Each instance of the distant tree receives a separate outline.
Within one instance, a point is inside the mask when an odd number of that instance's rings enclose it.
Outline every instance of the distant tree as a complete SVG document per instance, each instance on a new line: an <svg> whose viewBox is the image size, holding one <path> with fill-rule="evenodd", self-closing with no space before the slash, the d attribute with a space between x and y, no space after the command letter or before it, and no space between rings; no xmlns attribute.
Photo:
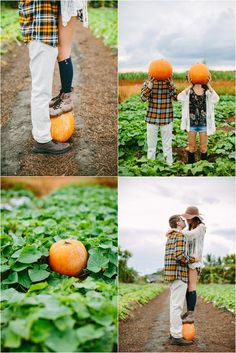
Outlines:
<svg viewBox="0 0 236 353"><path fill-rule="evenodd" d="M119 261L119 280L122 282L128 283L132 283L136 281L138 278L138 272L134 269L128 266L128 261L131 256L132 258L132 254L131 252L127 250L123 250L119 247L118 251Z"/></svg>
<svg viewBox="0 0 236 353"><path fill-rule="evenodd" d="M223 263L226 265L236 264L236 254L232 254L228 255L227 254L224 258L223 256Z"/></svg>

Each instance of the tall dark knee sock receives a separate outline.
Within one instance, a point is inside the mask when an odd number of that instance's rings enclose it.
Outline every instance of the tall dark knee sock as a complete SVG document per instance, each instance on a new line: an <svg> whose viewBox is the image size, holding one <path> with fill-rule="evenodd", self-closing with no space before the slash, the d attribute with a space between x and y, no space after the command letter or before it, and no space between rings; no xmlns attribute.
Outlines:
<svg viewBox="0 0 236 353"><path fill-rule="evenodd" d="M61 80L62 92L67 93L71 92L72 88L73 72L73 67L72 63L71 58L69 58L57 63L59 64L60 76Z"/></svg>
<svg viewBox="0 0 236 353"><path fill-rule="evenodd" d="M194 311L197 300L197 295L196 291L194 291L188 292L187 290L186 297L187 305L187 309L190 311Z"/></svg>

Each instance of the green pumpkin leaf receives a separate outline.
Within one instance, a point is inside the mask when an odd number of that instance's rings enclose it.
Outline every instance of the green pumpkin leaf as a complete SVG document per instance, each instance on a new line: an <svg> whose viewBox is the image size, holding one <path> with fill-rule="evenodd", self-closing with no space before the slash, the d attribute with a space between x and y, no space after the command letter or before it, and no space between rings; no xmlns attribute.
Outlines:
<svg viewBox="0 0 236 353"><path fill-rule="evenodd" d="M38 282L43 280L49 277L50 276L50 272L49 272L45 270L29 269L28 272L30 278L32 282Z"/></svg>
<svg viewBox="0 0 236 353"><path fill-rule="evenodd" d="M33 246L25 246L21 252L18 258L18 262L30 264L36 262L42 255L43 254L39 251Z"/></svg>
<svg viewBox="0 0 236 353"><path fill-rule="evenodd" d="M77 348L79 344L79 341L75 331L71 330L69 330L62 332L55 329L55 330L51 331L49 335L45 341L45 345L49 348L54 352L73 352L77 351Z"/></svg>
<svg viewBox="0 0 236 353"><path fill-rule="evenodd" d="M15 272L14 272L10 274L7 279L3 280L2 283L5 284L10 284L17 283L18 281L18 274Z"/></svg>
<svg viewBox="0 0 236 353"><path fill-rule="evenodd" d="M102 269L106 267L109 261L109 258L104 256L102 250L98 248L94 248L96 249L91 249L89 252L90 255L89 258L87 265L87 269L95 273L98 273Z"/></svg>
<svg viewBox="0 0 236 353"><path fill-rule="evenodd" d="M92 341L99 338L103 336L104 332L103 328L99 328L95 325L91 324L89 324L75 330L78 337L80 344L82 344L88 341Z"/></svg>

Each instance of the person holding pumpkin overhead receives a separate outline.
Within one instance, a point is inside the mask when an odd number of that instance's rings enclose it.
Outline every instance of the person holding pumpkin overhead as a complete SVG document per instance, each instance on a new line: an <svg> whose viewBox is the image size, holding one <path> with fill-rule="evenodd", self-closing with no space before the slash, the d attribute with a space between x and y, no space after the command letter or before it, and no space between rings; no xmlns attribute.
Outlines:
<svg viewBox="0 0 236 353"><path fill-rule="evenodd" d="M53 141L50 130L51 125L50 120L50 113L54 116L53 111L49 110L49 104L52 109L52 102L50 103L52 92L53 78L55 63L58 56L62 88L61 95L54 100L57 115L72 109L71 90L72 74L73 74L71 61L68 56L72 38L73 31L76 15L75 10L77 10L78 18L83 19L87 19L85 11L86 9L85 0L64 0L60 1L52 0L45 1L37 0L23 0L18 2L20 28L23 39L29 48L30 68L32 80L31 101L31 107L32 133L35 141L33 149L33 153L60 154L67 152L70 148L70 144ZM62 26L68 24L67 29L63 31Z"/></svg>
<svg viewBox="0 0 236 353"><path fill-rule="evenodd" d="M188 288L186 294L187 312L182 315L182 323L194 323L194 312L197 300L197 294L196 290L198 277L201 272L203 265L202 256L203 258L203 251L204 239L206 231L206 227L204 223L203 224L203 219L197 207L193 206L189 206L186 210L184 214L180 216L185 218L188 224L188 230L182 229L176 227L172 227L167 233L168 238L172 234L177 231L183 235L187 239L186 248L186 252L188 256L198 258L198 262L190 263L188 265Z"/></svg>
<svg viewBox="0 0 236 353"><path fill-rule="evenodd" d="M169 224L172 229L167 239L165 250L164 280L168 282L170 287L170 343L173 345L187 346L194 342L186 340L182 337L182 320L181 315L183 310L187 287L188 285L188 268L189 264L197 263L200 260L196 257L187 255L186 252L187 243L183 231L186 225L184 219L179 215L174 215L169 218Z"/></svg>
<svg viewBox="0 0 236 353"><path fill-rule="evenodd" d="M200 143L200 160L208 160L207 152L208 136L214 133L216 129L215 127L214 104L219 101L219 97L210 84L211 76L209 71L205 64L195 64L190 69L187 77L190 84L186 89L179 93L177 98L182 104L182 112L181 129L188 131L188 163L192 165L195 161L196 141L197 133L199 133Z"/></svg>
<svg viewBox="0 0 236 353"><path fill-rule="evenodd" d="M147 81L145 81L141 90L141 98L143 102L148 101L148 107L145 120L147 124L147 143L148 147L147 158L152 160L156 160L156 153L158 134L159 127L161 131L163 154L167 164L170 165L173 163L172 150L172 129L173 113L172 100L177 100L177 95L174 83L171 79L172 73L172 66L167 60L154 60L149 67L149 76Z"/></svg>

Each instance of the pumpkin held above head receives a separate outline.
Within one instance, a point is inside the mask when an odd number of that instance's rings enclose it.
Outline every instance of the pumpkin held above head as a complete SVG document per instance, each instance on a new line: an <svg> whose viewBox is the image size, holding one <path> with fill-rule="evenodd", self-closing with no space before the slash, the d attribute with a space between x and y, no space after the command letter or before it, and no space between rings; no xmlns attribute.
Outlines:
<svg viewBox="0 0 236 353"><path fill-rule="evenodd" d="M82 243L82 242L72 239L67 240L61 240L57 242L52 245L49 251L49 264L52 270L59 273L63 275L72 276L78 276L83 270L86 267L88 256L86 249Z"/></svg>
<svg viewBox="0 0 236 353"><path fill-rule="evenodd" d="M154 78L159 81L164 81L172 77L172 67L171 63L166 60L162 59L159 60L155 60L150 63L148 72L150 76Z"/></svg>
<svg viewBox="0 0 236 353"><path fill-rule="evenodd" d="M210 78L210 73L208 68L205 64L201 64L194 64L190 69L188 74L190 79L193 84L207 84Z"/></svg>
<svg viewBox="0 0 236 353"><path fill-rule="evenodd" d="M73 115L72 112L67 112L57 117L53 117L49 120L51 120L51 133L52 139L53 139L59 142L66 142L72 135L74 131L75 127L75 120Z"/></svg>

